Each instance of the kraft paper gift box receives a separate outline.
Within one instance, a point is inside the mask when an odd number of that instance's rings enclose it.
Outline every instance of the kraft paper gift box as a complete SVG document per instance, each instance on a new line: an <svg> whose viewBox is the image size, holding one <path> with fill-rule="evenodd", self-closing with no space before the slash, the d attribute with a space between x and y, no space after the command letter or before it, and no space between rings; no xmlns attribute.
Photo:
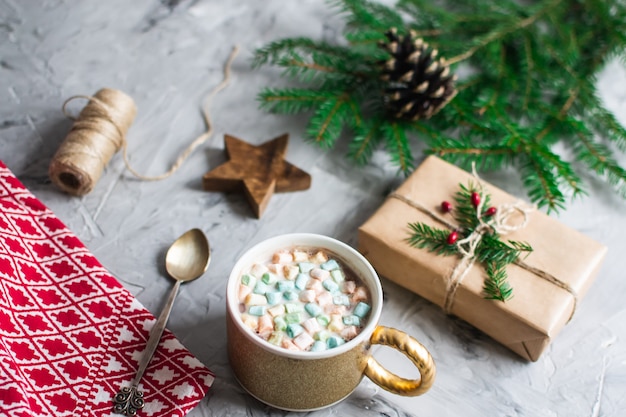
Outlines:
<svg viewBox="0 0 626 417"><path fill-rule="evenodd" d="M451 301L447 312L466 321L528 360L536 361L563 327L574 315L577 306L597 275L607 251L606 247L538 210L528 213L526 226L501 237L502 241L512 240L525 242L531 245L533 250L523 261L523 265L507 264L508 281L513 289L513 297L505 302L485 299L483 292L485 273L484 265L476 261L461 281L453 295L449 293L448 280L456 266L462 259L460 255L446 256L410 246L406 240L410 235L409 223L424 223L439 229L446 229L445 223L455 223L452 214L443 214L439 208L442 201L453 201L460 185L477 184L477 179L472 175L432 155L427 158L395 192L391 194L375 214L360 227L358 248L371 263L380 275L443 307L448 296ZM485 194L491 194L491 205L496 206L506 203L517 203L518 199L481 180Z"/></svg>

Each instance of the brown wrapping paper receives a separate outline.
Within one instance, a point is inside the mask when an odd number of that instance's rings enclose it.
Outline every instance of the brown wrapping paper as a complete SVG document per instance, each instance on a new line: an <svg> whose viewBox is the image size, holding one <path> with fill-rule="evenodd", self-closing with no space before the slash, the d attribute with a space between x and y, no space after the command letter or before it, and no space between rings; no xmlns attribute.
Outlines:
<svg viewBox="0 0 626 417"><path fill-rule="evenodd" d="M484 266L476 262L460 284L454 296L450 313L466 321L528 360L536 361L552 340L569 320L597 274L607 251L606 247L539 211L532 211L526 227L501 237L502 240L514 240L528 242L534 250L524 261L530 267L554 277L575 293L574 294L534 272L515 264L507 265L509 282L513 288L513 298L505 302L484 299L482 290L485 274ZM412 247L405 241L410 233L408 223L421 222L443 230L447 227L398 198L390 197L359 230L359 249L381 275L442 307L446 296L446 281L462 257L437 255L426 250ZM476 179L470 174L432 155L427 158L395 193L426 208L449 222L454 223L453 216L439 212L441 201L452 201L461 184L467 185L471 179L476 184ZM486 193L492 196L492 205L518 202L516 198L482 181Z"/></svg>

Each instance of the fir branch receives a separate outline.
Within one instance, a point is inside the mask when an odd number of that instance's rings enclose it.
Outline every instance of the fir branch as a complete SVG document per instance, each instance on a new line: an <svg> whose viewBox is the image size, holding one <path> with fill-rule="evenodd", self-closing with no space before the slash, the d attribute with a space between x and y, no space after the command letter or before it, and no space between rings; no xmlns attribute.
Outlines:
<svg viewBox="0 0 626 417"><path fill-rule="evenodd" d="M506 264L495 262L487 262L485 267L487 278L484 282L483 290L485 294L485 298L504 302L512 298L512 292L513 290L507 282L508 277L506 271Z"/></svg>
<svg viewBox="0 0 626 417"><path fill-rule="evenodd" d="M626 196L626 171L612 158L610 150L605 146L592 140L584 135L580 133L578 134L580 142L576 149L579 157L586 165L600 176L606 176L610 184L614 185L622 196Z"/></svg>
<svg viewBox="0 0 626 417"><path fill-rule="evenodd" d="M551 2L541 7L532 15L524 19L519 20L513 24L506 22L501 27L497 28L483 36L476 39L473 46L463 53L447 60L447 64L454 64L465 60L469 58L482 48L483 48L495 41L501 39L510 34L533 24L541 17L554 7L561 3L562 0L552 0Z"/></svg>
<svg viewBox="0 0 626 417"><path fill-rule="evenodd" d="M489 234L484 234L480 244L476 251L476 258L478 261L487 263L494 262L501 264L507 264L514 263L524 253L532 252L532 248L527 243L514 241L508 241L508 244L502 241L496 236Z"/></svg>
<svg viewBox="0 0 626 417"><path fill-rule="evenodd" d="M532 201L537 202L538 207L546 207L549 212L565 208L565 197L558 185L558 179L550 167L539 156L527 153L526 159L520 166L523 182L527 190Z"/></svg>
<svg viewBox="0 0 626 417"><path fill-rule="evenodd" d="M322 52L331 55L348 60L348 61L361 58L353 54L351 50L342 46L332 45L328 43L317 41L307 38L297 37L299 38L288 38L273 42L262 48L256 49L252 63L252 68L258 68L267 64L277 64L284 54L289 53L299 52L305 55Z"/></svg>
<svg viewBox="0 0 626 417"><path fill-rule="evenodd" d="M352 132L348 156L359 163L367 162L375 148L384 143L393 163L404 173L411 173L413 162L408 141L419 140L427 143L425 151L467 168L474 162L483 169L499 169L512 165L519 172L531 200L550 212L562 210L569 199L585 193L582 173L586 169L597 174L626 196L626 171L617 161L616 152L626 153L626 130L600 100L595 87L595 76L611 58L626 64L626 3L620 0L532 0L525 2L510 0L400 0L392 7L370 0L334 0L333 4L345 19L345 45L299 37L276 41L256 51L253 66L274 65L282 68L284 76L305 84L311 91L320 90L321 98L301 93L295 99L288 89L265 89L259 95L262 108L281 113L313 112L306 134L322 147L332 147L338 134L346 127ZM390 99L384 95L388 85L381 79L382 63L390 58L389 51L376 45L387 40L385 32L393 27L401 34L414 32L439 51L453 71L468 68L457 84L457 94L452 102L429 120L403 123L394 118L401 113L385 109ZM336 116L332 115L336 98L346 94ZM563 153L561 143L574 154Z"/></svg>
<svg viewBox="0 0 626 417"><path fill-rule="evenodd" d="M266 88L259 93L258 98L261 108L273 112L288 114L294 114L310 110L329 98L329 93L324 91L305 89L298 89L294 88L284 89L276 89Z"/></svg>
<svg viewBox="0 0 626 417"><path fill-rule="evenodd" d="M350 27L373 29L378 30L382 32L392 27L401 27L404 23L402 16L390 8L383 5L368 1L358 0L337 0L332 3L342 12L346 14L346 24Z"/></svg>
<svg viewBox="0 0 626 417"><path fill-rule="evenodd" d="M386 143L386 148L390 153L392 161L396 164L403 173L408 174L411 170L413 166L413 157L408 146L408 141L405 130L402 126L402 122L395 121L393 122L384 122L380 127L380 131Z"/></svg>
<svg viewBox="0 0 626 417"><path fill-rule="evenodd" d="M350 107L347 105L348 97L345 93L339 96L327 99L318 106L310 120L307 130L307 135L316 143L322 147L326 148L330 148L339 137L343 128L344 121L346 118Z"/></svg>
<svg viewBox="0 0 626 417"><path fill-rule="evenodd" d="M382 121L378 119L365 119L353 127L354 133L355 131L354 137L349 146L348 156L359 164L366 164L370 159L377 146L381 143L382 137L380 130Z"/></svg>
<svg viewBox="0 0 626 417"><path fill-rule="evenodd" d="M447 243L447 238L451 231L432 228L428 224L420 223L409 223L410 235L407 239L407 242L413 247L427 250L431 252L435 252L439 255L453 255L458 253L456 246Z"/></svg>

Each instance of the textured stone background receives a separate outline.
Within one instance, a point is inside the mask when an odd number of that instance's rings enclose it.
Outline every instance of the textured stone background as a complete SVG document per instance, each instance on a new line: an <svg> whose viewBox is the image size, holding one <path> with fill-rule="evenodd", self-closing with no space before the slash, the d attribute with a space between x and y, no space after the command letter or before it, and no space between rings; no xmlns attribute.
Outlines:
<svg viewBox="0 0 626 417"><path fill-rule="evenodd" d="M152 311L157 315L172 284L165 274L162 257L170 242L188 228L201 227L212 241L213 259L205 278L183 287L168 326L218 376L212 392L189 416L291 416L264 406L245 394L234 380L225 355L224 295L226 278L237 257L249 246L265 238L285 232L313 232L329 235L356 246L356 230L382 202L386 193L401 181L382 153L365 169L354 168L339 152L325 152L301 140L305 118L268 115L258 110L255 96L262 85L282 85L277 70L250 70L251 52L268 41L288 36L309 36L334 40L340 36L341 21L322 0L281 1L139 0L88 0L77 2L54 0L0 0L0 159L82 239L106 267ZM432 352L438 365L438 378L430 393L418 398L403 398L383 392L367 380L345 402L311 416L617 416L626 414L626 283L623 259L626 202L595 177L589 177L590 196L572 203L560 220L610 247L606 263L575 317L537 363L527 363L462 322L445 316L437 307L385 280L386 306L381 324L402 328L424 342ZM166 171L181 150L204 129L199 110L202 99L222 78L222 64L235 43L243 50L235 62L231 86L216 97L211 108L216 133L172 178L159 182L140 182L126 172L119 154L112 160L94 192L80 199L60 193L47 179L48 163L72 124L60 112L62 101L75 94L91 94L105 86L123 90L134 98L140 111L128 135L132 164L141 172L152 176ZM202 192L200 176L223 161L222 136L226 132L257 144L285 132L292 134L287 159L313 175L311 190L274 196L262 220L253 219L243 196ZM626 125L626 69L614 62L601 73L597 83L607 104ZM518 178L509 172L486 175L485 179L520 196L525 195ZM376 353L382 362L402 375L407 360L383 347ZM71 109L80 110L79 101Z"/></svg>

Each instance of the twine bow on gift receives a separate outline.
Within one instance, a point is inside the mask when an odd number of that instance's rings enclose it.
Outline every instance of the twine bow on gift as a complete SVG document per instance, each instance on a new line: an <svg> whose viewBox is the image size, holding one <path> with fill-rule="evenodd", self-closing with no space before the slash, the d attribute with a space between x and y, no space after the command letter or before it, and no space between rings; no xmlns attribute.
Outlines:
<svg viewBox="0 0 626 417"><path fill-rule="evenodd" d="M450 230L437 230L424 223L409 224L412 234L407 240L413 246L430 250L439 254L452 255L456 254L462 256L446 279L446 292L442 308L447 314L451 313L457 290L478 259L484 262L487 275L484 288L488 298L503 301L510 297L512 290L506 281L506 264L513 263L524 269L570 293L575 301L569 320L575 312L579 296L571 286L548 273L525 263L519 256L522 252L532 252L531 246L521 242L508 241L508 245L497 238L522 229L527 226L534 208L526 206L523 202L506 203L484 210L490 197L485 191L482 183L473 165L473 175L477 182L478 200L475 205L470 202L470 193L475 189L473 184L468 188L461 186L462 191L457 193L456 200L460 206L457 210L463 214L455 217L459 225L453 224L433 211L397 192L390 193L389 197L397 199L427 215L437 222L446 226ZM472 231L464 237L457 240L458 231ZM489 294L489 285L500 295ZM469 213L473 216L471 226L467 224ZM515 214L521 215L521 219L514 219ZM484 243L486 236L490 236L488 243ZM494 246L486 249L481 244ZM457 233L451 241L450 235Z"/></svg>
<svg viewBox="0 0 626 417"><path fill-rule="evenodd" d="M456 247L458 251L462 256L461 260L456 265L447 281L447 290L443 308L446 313L450 313L455 295L459 285L473 266L476 260L476 250L482 239L485 234L495 233L499 235L504 235L524 228L528 224L529 214L535 209L524 207L523 203L519 201L513 204L505 203L495 207L495 214L489 217L488 221L483 220L487 217L483 213L484 206L487 199L481 197L476 207L476 217L479 223L468 236L455 242ZM483 196L485 194L483 186L473 163L472 168L472 172L477 181L479 189L479 195ZM516 224L511 222L511 216L517 212L522 215L522 221Z"/></svg>

